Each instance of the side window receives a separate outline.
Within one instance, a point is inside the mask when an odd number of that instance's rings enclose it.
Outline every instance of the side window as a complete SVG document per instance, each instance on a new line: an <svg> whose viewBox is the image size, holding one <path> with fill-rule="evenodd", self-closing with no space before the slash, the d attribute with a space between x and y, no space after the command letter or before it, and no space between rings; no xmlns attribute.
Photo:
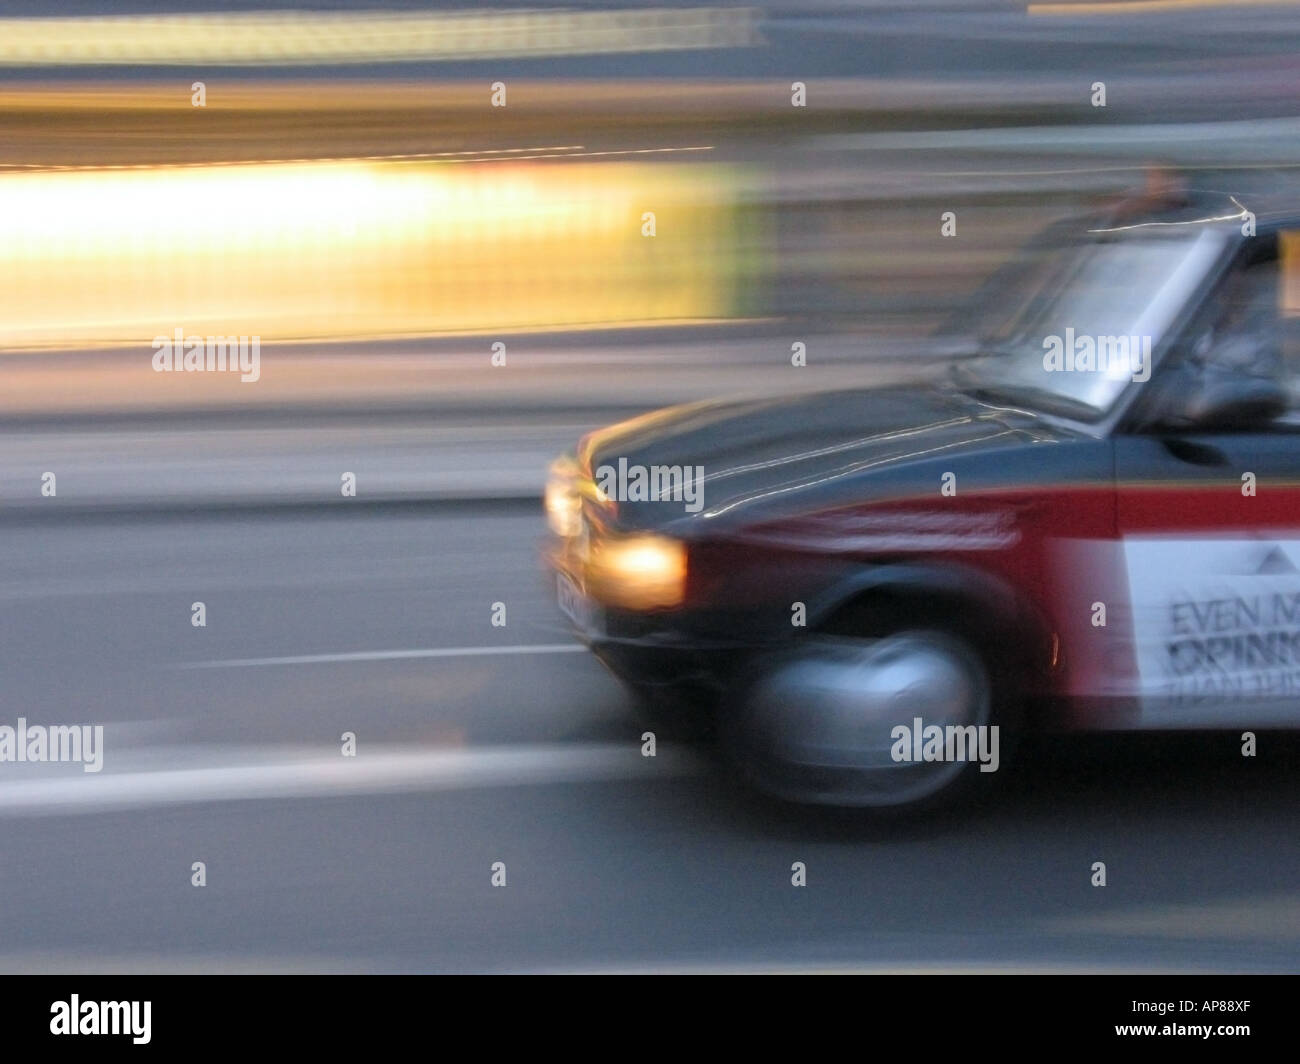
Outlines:
<svg viewBox="0 0 1300 1064"><path fill-rule="evenodd" d="M1145 431L1193 430L1223 433L1258 431L1279 424L1295 397L1286 363L1284 322L1293 324L1283 317L1283 276L1279 267L1278 242L1271 234L1245 245L1234 263L1202 301L1138 416Z"/></svg>
<svg viewBox="0 0 1300 1064"><path fill-rule="evenodd" d="M1276 255L1233 268L1211 297L1203 327L1198 333L1189 354L1192 361L1205 369L1233 374L1277 378L1284 376L1279 309L1279 273Z"/></svg>

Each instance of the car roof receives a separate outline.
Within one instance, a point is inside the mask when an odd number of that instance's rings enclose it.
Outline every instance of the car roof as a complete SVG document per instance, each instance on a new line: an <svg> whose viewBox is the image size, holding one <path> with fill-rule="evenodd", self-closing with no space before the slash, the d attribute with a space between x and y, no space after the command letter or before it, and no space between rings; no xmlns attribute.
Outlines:
<svg viewBox="0 0 1300 1064"><path fill-rule="evenodd" d="M1265 181L1248 182L1237 180L1214 187L1199 181L1146 189L1120 198L1103 208L1075 219L1081 235L1170 226L1224 226L1245 221L1246 211L1254 215L1257 234L1269 234L1300 227L1300 189L1274 186Z"/></svg>

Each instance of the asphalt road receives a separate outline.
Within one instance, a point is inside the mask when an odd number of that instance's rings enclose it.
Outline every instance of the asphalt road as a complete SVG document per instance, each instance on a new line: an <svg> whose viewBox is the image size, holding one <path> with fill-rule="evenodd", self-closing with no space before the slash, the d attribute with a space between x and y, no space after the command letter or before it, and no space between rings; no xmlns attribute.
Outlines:
<svg viewBox="0 0 1300 1064"><path fill-rule="evenodd" d="M0 523L0 724L104 724L104 766L0 765L0 970L450 970L732 968L1294 970L1300 944L1297 742L1264 735L1258 759L1242 760L1232 738L1035 743L986 807L939 820L889 825L856 815L789 809L737 790L709 758L662 737L655 759L640 756L640 732L617 685L569 639L536 560L542 522L530 503L275 509L242 513L77 515ZM1107 862L1108 886L1090 886L1092 862ZM342 732L357 734L357 758L340 756ZM790 885L794 861L806 862L808 886ZM190 625L193 602L205 602L207 627ZM190 885L194 861L206 863L207 886ZM506 627L491 626L492 603L506 603ZM490 885L495 861L506 863L506 886Z"/></svg>

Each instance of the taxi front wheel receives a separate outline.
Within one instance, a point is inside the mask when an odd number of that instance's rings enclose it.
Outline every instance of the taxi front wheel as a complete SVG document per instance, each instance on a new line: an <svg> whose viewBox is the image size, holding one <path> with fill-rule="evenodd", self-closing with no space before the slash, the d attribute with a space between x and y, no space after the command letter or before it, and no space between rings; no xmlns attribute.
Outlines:
<svg viewBox="0 0 1300 1064"><path fill-rule="evenodd" d="M955 633L918 627L873 638L815 635L766 662L758 662L722 717L724 750L743 778L759 790L794 801L910 811L945 804L981 785L987 786L1002 766L1001 706L990 666L972 644Z"/></svg>

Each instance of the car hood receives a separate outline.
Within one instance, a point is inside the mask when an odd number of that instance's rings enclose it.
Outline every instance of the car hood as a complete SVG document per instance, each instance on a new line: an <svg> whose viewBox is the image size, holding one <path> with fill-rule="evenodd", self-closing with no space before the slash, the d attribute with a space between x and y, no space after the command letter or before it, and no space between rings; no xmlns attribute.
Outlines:
<svg viewBox="0 0 1300 1064"><path fill-rule="evenodd" d="M711 527L776 517L814 505L836 506L861 499L864 479L877 480L917 462L1058 439L1072 434L1023 409L994 405L945 389L910 386L810 394L796 397L697 403L665 409L593 432L583 440L578 455L586 473L600 483L613 484L617 526L640 528L707 524ZM626 490L636 469L659 470L673 467L700 473L702 488L673 499L645 500Z"/></svg>

